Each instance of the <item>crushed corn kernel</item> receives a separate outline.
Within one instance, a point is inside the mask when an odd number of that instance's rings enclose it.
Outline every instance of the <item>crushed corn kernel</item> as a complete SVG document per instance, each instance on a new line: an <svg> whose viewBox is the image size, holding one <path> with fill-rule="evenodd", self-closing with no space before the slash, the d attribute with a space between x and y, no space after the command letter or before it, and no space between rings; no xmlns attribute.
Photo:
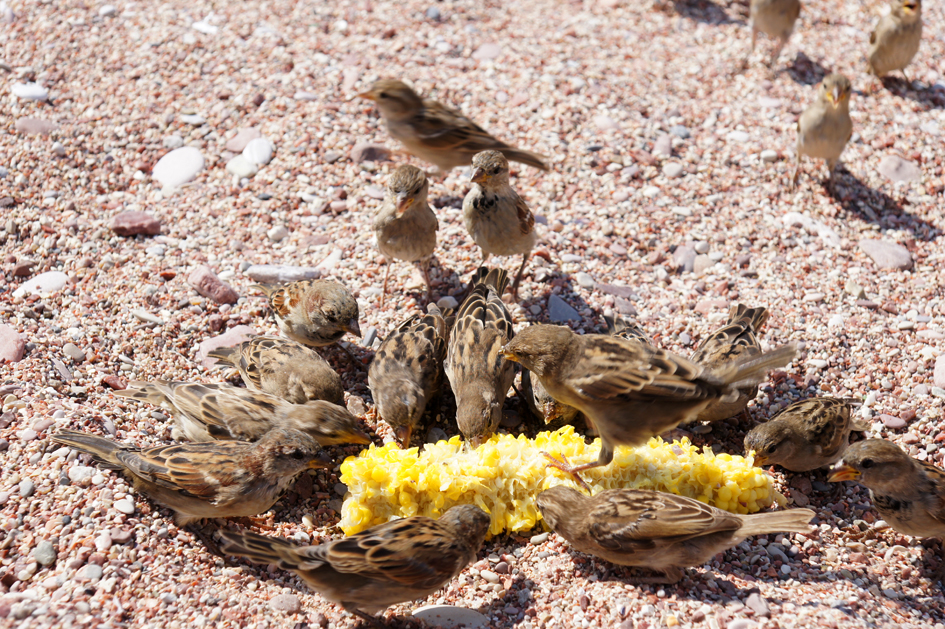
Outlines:
<svg viewBox="0 0 945 629"><path fill-rule="evenodd" d="M596 458L600 448L599 439L589 446L567 425L554 432L542 432L533 441L524 436L496 435L473 451L457 436L445 441L405 450L392 443L379 448L372 446L341 465L341 481L349 488L342 509L341 527L348 536L395 518L422 515L435 518L456 504L476 504L492 515L491 535L532 529L542 519L535 500L540 492L557 485L576 485L571 477L547 465L548 461L540 452L566 456L575 466ZM701 450L685 439L669 444L656 437L638 448L618 447L612 464L581 473L594 493L611 488L635 488L657 490L687 496L728 511L745 514L755 512L777 501L783 505L785 499L772 487L770 477L761 469L753 466L752 458L713 453L709 447Z"/></svg>

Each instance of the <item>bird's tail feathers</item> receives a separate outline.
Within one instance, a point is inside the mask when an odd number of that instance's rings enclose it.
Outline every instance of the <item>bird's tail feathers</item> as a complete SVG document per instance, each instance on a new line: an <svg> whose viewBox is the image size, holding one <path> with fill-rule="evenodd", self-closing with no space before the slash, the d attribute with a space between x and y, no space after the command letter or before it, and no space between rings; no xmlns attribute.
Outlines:
<svg viewBox="0 0 945 629"><path fill-rule="evenodd" d="M478 268L474 274L471 283L472 287L482 284L492 288L500 297L504 292L508 284L508 273L504 269L498 268L489 268L484 266Z"/></svg>
<svg viewBox="0 0 945 629"><path fill-rule="evenodd" d="M743 525L738 532L747 536L775 533L785 533L789 532L806 534L811 531L810 521L816 513L809 509L789 509L789 510L743 516Z"/></svg>
<svg viewBox="0 0 945 629"><path fill-rule="evenodd" d="M218 365L223 364L234 366L238 364L239 350L235 347L220 347L209 352L208 357L216 359L218 361Z"/></svg>
<svg viewBox="0 0 945 629"><path fill-rule="evenodd" d="M123 445L96 435L70 430L62 430L49 438L53 441L90 455L100 464L107 469L121 470L125 467L119 462L116 455L119 451L138 448Z"/></svg>
<svg viewBox="0 0 945 629"><path fill-rule="evenodd" d="M548 171L549 169L545 162L545 156L524 150L508 148L499 149L505 157L509 160L529 165L544 171Z"/></svg>
<svg viewBox="0 0 945 629"><path fill-rule="evenodd" d="M729 314L728 325L740 323L757 334L764 325L769 317L769 311L764 307L757 307L751 308L739 303L732 306Z"/></svg>
<svg viewBox="0 0 945 629"><path fill-rule="evenodd" d="M241 532L225 531L220 531L220 535L224 541L220 549L225 553L245 557L256 563L269 564L274 564L285 570L295 570L301 568L315 569L323 562L305 557L300 551L306 550L282 538L264 536L246 531Z"/></svg>
<svg viewBox="0 0 945 629"><path fill-rule="evenodd" d="M768 372L785 366L793 360L799 351L800 344L796 342L790 342L778 348L758 354L740 358L711 370L721 383L736 388L742 388L756 385L765 379Z"/></svg>

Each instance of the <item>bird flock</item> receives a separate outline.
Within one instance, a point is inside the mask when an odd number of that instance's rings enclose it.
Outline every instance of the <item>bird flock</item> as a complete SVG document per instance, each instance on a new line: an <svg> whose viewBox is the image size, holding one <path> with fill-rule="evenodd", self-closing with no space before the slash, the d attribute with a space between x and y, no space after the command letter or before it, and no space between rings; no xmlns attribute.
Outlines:
<svg viewBox="0 0 945 629"><path fill-rule="evenodd" d="M607 334L577 334L565 326L531 325L516 333L504 293L515 299L536 239L534 215L509 182L509 159L547 171L545 157L507 145L455 110L423 97L402 81L384 79L360 95L375 102L388 131L412 155L444 171L470 165L472 188L463 200L463 223L483 257L456 312L433 304L428 264L436 246L437 218L427 201L431 179L415 165L400 165L389 178L386 197L373 220L378 249L388 261L380 303L387 296L390 266L397 260L419 264L427 284L428 309L405 319L379 346L366 374L378 418L388 423L399 445L408 449L429 406L440 409L445 377L454 398L456 426L472 449L498 431L507 396L521 368L519 395L541 422L550 427L575 422L582 414L601 438L601 449L595 461L574 466L565 457L546 452L547 465L573 478L575 487L557 485L536 498L546 524L578 550L618 564L650 570L632 582L678 582L686 567L700 565L749 536L777 532L808 532L813 511L796 509L751 515L736 515L681 496L639 489L611 489L592 496L580 472L611 463L616 446L635 446L688 422L712 422L743 414L769 371L789 365L801 347L796 342L764 351L758 338L769 316L766 308L733 304L726 324L704 339L688 359L657 347L640 325L606 316ZM222 364L238 371L246 388L214 383L133 382L117 395L163 407L175 417L174 444L142 448L64 429L51 439L92 456L101 466L126 473L137 491L175 512L178 525L191 527L212 553L231 554L294 572L326 599L373 624L388 606L433 594L474 561L489 528L490 516L475 505L454 506L436 520L420 516L391 521L345 538L307 547L255 533L194 526L199 520L255 516L268 511L302 471L335 465L323 446L372 443L356 417L345 408L342 380L318 351L349 334L360 336L358 303L348 289L336 281L319 279L259 287L284 337L263 335L210 353ZM868 428L853 417L858 400L817 397L796 402L745 435L744 450L756 463L801 472L832 466L829 481L857 481L869 488L875 509L892 529L916 537L945 537L945 471L911 457L889 441L869 438L850 445L851 433ZM825 160L831 175L852 132L849 79L833 73L822 81L816 99L798 121L796 184L802 155ZM870 37L868 70L877 77L906 68L919 48L922 26L920 0L896 0ZM778 41L768 64L773 66L800 13L800 0L751 0L752 53L759 32ZM507 270L485 266L490 256L523 256L510 287Z"/></svg>

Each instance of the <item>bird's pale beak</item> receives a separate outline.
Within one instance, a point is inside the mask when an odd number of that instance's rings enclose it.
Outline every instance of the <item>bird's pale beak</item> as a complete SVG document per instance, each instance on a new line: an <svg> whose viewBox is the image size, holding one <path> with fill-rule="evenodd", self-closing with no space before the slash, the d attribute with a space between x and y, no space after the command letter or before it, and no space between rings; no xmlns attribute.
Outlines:
<svg viewBox="0 0 945 629"><path fill-rule="evenodd" d="M413 196L407 195L398 195L397 200L397 210L396 212L398 217L403 215L406 210L411 206L415 199Z"/></svg>
<svg viewBox="0 0 945 629"><path fill-rule="evenodd" d="M488 181L490 177L484 169L480 168L475 168L472 173L470 177L471 182L476 183L483 183Z"/></svg>
<svg viewBox="0 0 945 629"><path fill-rule="evenodd" d="M358 94L357 97L367 99L372 101L376 101L376 96L371 92L364 92Z"/></svg>
<svg viewBox="0 0 945 629"><path fill-rule="evenodd" d="M402 448L406 449L410 447L410 443L412 430L411 426L401 425L393 428L395 437Z"/></svg>
<svg viewBox="0 0 945 629"><path fill-rule="evenodd" d="M506 347L508 346L504 346L504 347L500 349L500 353L507 359L517 362L515 354Z"/></svg>
<svg viewBox="0 0 945 629"><path fill-rule="evenodd" d="M758 467L763 467L768 463L768 458L764 456L759 454L755 454L753 458L754 465Z"/></svg>
<svg viewBox="0 0 945 629"><path fill-rule="evenodd" d="M330 466L333 462L327 452L321 451L313 459L309 461L308 466L311 469L322 469Z"/></svg>
<svg viewBox="0 0 945 629"><path fill-rule="evenodd" d="M908 13L913 13L917 10L918 6L917 4L913 3L907 3L903 4L903 10L907 12Z"/></svg>
<svg viewBox="0 0 945 629"><path fill-rule="evenodd" d="M843 464L835 467L830 473L827 478L828 482L855 481L861 476L861 472L849 465Z"/></svg>
<svg viewBox="0 0 945 629"><path fill-rule="evenodd" d="M342 328L347 332L352 334L360 338L362 335L359 325L358 321L353 318Z"/></svg>
<svg viewBox="0 0 945 629"><path fill-rule="evenodd" d="M839 87L834 87L831 93L831 102L835 108L837 107L840 101L842 96L841 91Z"/></svg>

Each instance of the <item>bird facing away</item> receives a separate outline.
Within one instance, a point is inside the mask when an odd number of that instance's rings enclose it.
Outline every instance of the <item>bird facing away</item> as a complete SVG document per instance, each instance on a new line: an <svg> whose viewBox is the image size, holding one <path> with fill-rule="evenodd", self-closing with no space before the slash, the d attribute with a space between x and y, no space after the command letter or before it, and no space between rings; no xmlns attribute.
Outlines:
<svg viewBox="0 0 945 629"><path fill-rule="evenodd" d="M524 269L537 239L534 216L525 202L510 185L508 161L503 154L497 151L485 151L473 157L472 188L466 196L463 203L464 220L467 231L482 251L482 264L486 262L491 254L503 256L522 254L523 259L512 286L513 297L516 298Z"/></svg>
<svg viewBox="0 0 945 629"><path fill-rule="evenodd" d="M426 281L429 299L432 290L428 269L429 257L434 253L438 221L427 201L429 182L424 172L413 165L402 165L395 170L388 182L386 198L375 215L373 225L378 249L387 259L381 302L383 306L391 266L394 260L400 260L418 263Z"/></svg>
<svg viewBox="0 0 945 629"><path fill-rule="evenodd" d="M750 515L735 514L712 507L694 499L657 491L634 489L614 489L602 491L591 498L567 486L555 486L539 494L537 501L543 518L556 533L565 539L578 551L590 554L615 564L648 568L663 573L660 577L639 579L638 582L661 583L675 583L683 577L683 568L705 564L715 555L737 545L749 536L783 532L808 533L812 530L808 523L815 513L808 509L799 509Z"/></svg>
<svg viewBox="0 0 945 629"><path fill-rule="evenodd" d="M402 143L409 153L436 166L443 173L455 167L469 165L474 155L485 150L499 150L510 160L523 163L544 170L548 170L543 157L531 152L517 149L497 139L457 111L449 108L432 99L423 99L410 87L400 80L384 79L374 83L368 91L358 95L375 102L391 136Z"/></svg>
<svg viewBox="0 0 945 629"><path fill-rule="evenodd" d="M796 166L792 181L792 188L796 188L799 176L802 155L826 160L829 180L832 184L834 171L839 161L840 156L852 135L852 122L849 109L851 85L846 77L836 73L826 76L819 87L816 99L803 113L798 121L798 134Z"/></svg>
<svg viewBox="0 0 945 629"><path fill-rule="evenodd" d="M611 463L616 445L641 445L647 440L695 417L714 400L735 400L741 387L754 385L762 380L768 370L784 366L794 358L797 348L793 343L759 355L742 357L720 366L708 367L640 342L598 334L578 335L565 326L533 325L518 333L501 351L507 359L521 364L535 375L552 397L583 412L600 434L602 445L598 460L574 467L548 454L550 465L574 476L577 481L586 487L578 472Z"/></svg>
<svg viewBox="0 0 945 629"><path fill-rule="evenodd" d="M53 441L89 454L104 468L121 471L133 481L134 489L160 504L175 511L178 525L183 526L204 518L249 517L263 513L273 506L281 494L302 471L328 467L332 462L313 438L299 431L279 428L270 431L257 442L221 441L167 445L145 448L117 443L98 436L70 430L63 431L51 437Z"/></svg>
<svg viewBox="0 0 945 629"><path fill-rule="evenodd" d="M361 338L361 333L358 321L359 309L357 302L349 290L338 282L317 279L296 281L281 285L253 285L267 296L268 301L280 330L289 338L310 347L322 347L336 342L347 332Z"/></svg>
<svg viewBox="0 0 945 629"><path fill-rule="evenodd" d="M345 443L368 444L371 439L358 427L357 418L344 407L320 400L299 404L293 404L275 396L225 384L205 384L156 380L150 383L133 380L126 389L114 391L116 395L150 403L170 411L175 417L177 426L184 437L192 441L231 440L256 441L275 428L292 428L307 434L324 446Z"/></svg>
<svg viewBox="0 0 945 629"><path fill-rule="evenodd" d="M303 404L309 401L322 400L338 405L344 405L344 393L341 379L325 359L309 348L293 340L271 335L261 335L240 343L236 346L219 348L209 352L208 356L237 369L244 383L249 389L274 395L294 404Z"/></svg>
<svg viewBox="0 0 945 629"><path fill-rule="evenodd" d="M751 48L748 55L744 60L743 67L747 66L749 59L755 48L758 32L763 33L777 42L768 63L769 68L775 65L783 47L793 32L795 23L800 13L801 5L799 0L750 0Z"/></svg>
<svg viewBox="0 0 945 629"><path fill-rule="evenodd" d="M727 324L706 337L699 345L689 359L693 362L709 367L720 366L738 358L756 355L762 352L757 336L770 315L764 307L749 308L741 304L736 304L731 307ZM699 413L695 420L710 422L725 419L744 412L748 404L757 394L757 385L740 388L738 397L731 402L714 401Z"/></svg>
<svg viewBox="0 0 945 629"><path fill-rule="evenodd" d="M506 270L480 267L472 279L472 291L461 304L449 340L445 370L456 400L458 426L466 440L476 447L494 433L501 419L506 396L514 378L514 367L502 354L501 349L514 335L512 319L500 297L508 282Z"/></svg>
<svg viewBox="0 0 945 629"><path fill-rule="evenodd" d="M452 507L436 520L422 516L394 520L371 528L355 535L316 546L297 546L284 539L264 536L249 532L222 531L224 552L245 557L256 563L272 564L295 573L310 587L323 597L375 626L382 626L373 615L392 605L429 596L449 582L475 559L490 525L490 516L472 504Z"/></svg>
<svg viewBox="0 0 945 629"><path fill-rule="evenodd" d="M922 34L921 0L893 0L890 13L882 17L869 38L868 71L879 78L898 69L908 81L905 70L919 50Z"/></svg>
<svg viewBox="0 0 945 629"><path fill-rule="evenodd" d="M428 314L421 316L414 315L402 323L382 344L375 355L368 372L368 383L380 417L390 425L398 441L403 448L409 448L413 430L423 415L429 402L439 392L443 363L447 349L447 325L439 309L435 304L428 304Z"/></svg>
<svg viewBox="0 0 945 629"><path fill-rule="evenodd" d="M840 459L849 445L850 432L869 429L869 424L855 421L851 409L852 405L859 404L859 400L824 397L816 397L793 403L769 420L753 428L744 439L745 452L754 451L754 463L759 466L776 465L795 472L804 472L828 466Z"/></svg>
<svg viewBox="0 0 945 629"><path fill-rule="evenodd" d="M912 458L893 443L882 439L868 439L849 446L842 458L832 470L828 480L832 482L847 481L857 481L869 489L875 509L892 528L903 534L918 537L934 537L945 538L945 471L928 463Z"/></svg>

